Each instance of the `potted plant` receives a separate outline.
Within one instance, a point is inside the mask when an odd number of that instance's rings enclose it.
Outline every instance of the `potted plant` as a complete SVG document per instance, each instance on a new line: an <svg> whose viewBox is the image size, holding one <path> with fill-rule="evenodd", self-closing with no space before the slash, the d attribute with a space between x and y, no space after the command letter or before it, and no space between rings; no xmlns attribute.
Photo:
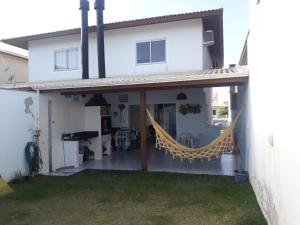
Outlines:
<svg viewBox="0 0 300 225"><path fill-rule="evenodd" d="M248 180L249 175L247 171L239 170L234 170L235 181L237 184L244 183Z"/></svg>

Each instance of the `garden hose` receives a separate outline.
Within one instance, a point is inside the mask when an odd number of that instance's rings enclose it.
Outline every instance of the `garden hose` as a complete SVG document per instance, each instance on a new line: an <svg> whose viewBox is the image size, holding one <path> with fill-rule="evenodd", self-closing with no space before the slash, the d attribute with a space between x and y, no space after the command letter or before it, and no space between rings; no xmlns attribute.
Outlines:
<svg viewBox="0 0 300 225"><path fill-rule="evenodd" d="M43 164L41 156L39 147L38 146L35 142L28 142L25 148L25 152L27 163L28 161L29 168L29 172L30 176L31 176L38 173L41 168L42 164Z"/></svg>

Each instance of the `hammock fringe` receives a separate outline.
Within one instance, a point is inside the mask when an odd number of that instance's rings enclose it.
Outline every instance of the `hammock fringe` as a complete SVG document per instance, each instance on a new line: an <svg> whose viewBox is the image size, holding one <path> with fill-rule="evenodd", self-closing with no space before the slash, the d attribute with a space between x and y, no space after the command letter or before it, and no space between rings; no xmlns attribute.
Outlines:
<svg viewBox="0 0 300 225"><path fill-rule="evenodd" d="M182 159L180 160L186 159L191 162L195 159L202 159L206 158L209 162L213 157L220 158L221 154L231 149L235 146L233 132L239 118L242 112L239 112L233 122L226 128L222 134L215 139L209 144L205 146L197 148L191 148L183 145L179 143L162 128L154 119L148 110L146 110L155 131L156 139L156 148L160 150L164 150L166 153L170 152L173 157L178 157Z"/></svg>

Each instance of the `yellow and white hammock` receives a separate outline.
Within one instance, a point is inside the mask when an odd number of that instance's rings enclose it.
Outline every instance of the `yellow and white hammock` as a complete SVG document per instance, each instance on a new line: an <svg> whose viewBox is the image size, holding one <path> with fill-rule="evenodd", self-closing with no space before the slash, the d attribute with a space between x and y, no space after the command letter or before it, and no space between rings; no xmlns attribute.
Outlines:
<svg viewBox="0 0 300 225"><path fill-rule="evenodd" d="M160 150L164 150L171 153L174 159L175 156L181 158L181 160L186 159L191 161L195 159L202 159L206 158L210 161L213 157L220 158L221 154L234 148L235 144L234 143L234 137L233 132L241 113L240 111L233 122L224 130L222 134L215 139L209 144L205 146L197 148L191 148L183 145L179 143L170 136L154 119L151 115L147 109L148 115L155 131L156 139L156 148Z"/></svg>

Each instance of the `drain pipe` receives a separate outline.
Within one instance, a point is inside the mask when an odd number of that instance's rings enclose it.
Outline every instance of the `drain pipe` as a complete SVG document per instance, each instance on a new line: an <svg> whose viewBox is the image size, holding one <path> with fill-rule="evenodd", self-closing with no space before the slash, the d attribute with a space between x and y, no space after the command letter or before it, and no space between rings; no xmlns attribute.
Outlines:
<svg viewBox="0 0 300 225"><path fill-rule="evenodd" d="M39 146L39 142L40 130L40 90L36 90L36 111L35 109L36 113L35 117L36 119L36 128L34 132L34 136L36 144Z"/></svg>
<svg viewBox="0 0 300 225"><path fill-rule="evenodd" d="M37 95L36 102L37 100L36 116L37 130L41 129L40 128L40 117L39 119L40 113L40 106L39 108L40 104L40 91L38 90L36 90Z"/></svg>

